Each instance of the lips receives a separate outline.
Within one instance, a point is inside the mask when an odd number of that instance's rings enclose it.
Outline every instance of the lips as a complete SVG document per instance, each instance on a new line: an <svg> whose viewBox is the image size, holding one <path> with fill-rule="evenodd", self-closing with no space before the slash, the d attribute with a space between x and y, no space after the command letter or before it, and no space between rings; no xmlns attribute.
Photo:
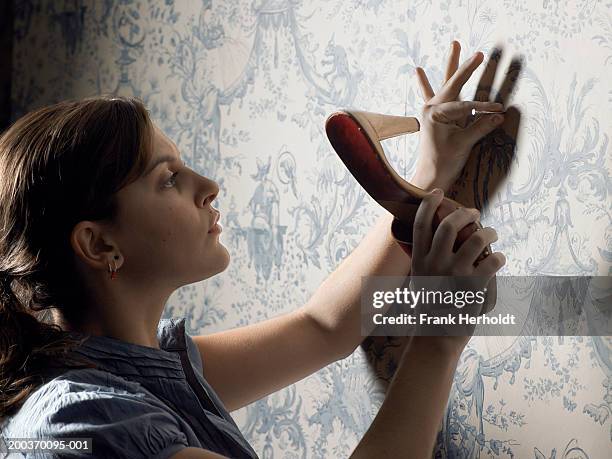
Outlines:
<svg viewBox="0 0 612 459"><path fill-rule="evenodd" d="M209 233L214 230L218 221L220 217L220 212L216 211L218 212L215 212L214 218L210 228Z"/></svg>

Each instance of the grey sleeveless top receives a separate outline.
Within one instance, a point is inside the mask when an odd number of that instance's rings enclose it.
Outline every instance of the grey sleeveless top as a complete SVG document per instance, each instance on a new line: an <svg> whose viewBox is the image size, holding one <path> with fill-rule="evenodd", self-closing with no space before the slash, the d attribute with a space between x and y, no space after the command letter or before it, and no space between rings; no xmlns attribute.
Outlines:
<svg viewBox="0 0 612 459"><path fill-rule="evenodd" d="M233 458L254 458L258 457L246 440L214 391L203 376L201 357L196 345L186 332L184 319L162 319L157 332L160 349L137 345L107 337L91 336L76 352L99 365L99 369L73 369L56 376L35 391L16 414L5 422L2 428L2 438L29 438L42 439L71 438L92 438L92 453L62 452L61 457L152 458L167 458L187 446L203 448ZM17 457L60 457L47 453L20 453Z"/></svg>

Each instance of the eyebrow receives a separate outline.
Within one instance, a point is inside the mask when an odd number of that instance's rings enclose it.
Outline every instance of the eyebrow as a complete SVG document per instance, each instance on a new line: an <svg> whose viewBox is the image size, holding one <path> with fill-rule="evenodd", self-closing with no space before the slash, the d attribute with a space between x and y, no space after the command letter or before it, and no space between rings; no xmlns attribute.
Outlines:
<svg viewBox="0 0 612 459"><path fill-rule="evenodd" d="M143 176L147 176L159 165L166 162L170 162L177 161L177 158L180 162L181 160L182 159L171 155L165 155L158 158L150 165L148 169Z"/></svg>

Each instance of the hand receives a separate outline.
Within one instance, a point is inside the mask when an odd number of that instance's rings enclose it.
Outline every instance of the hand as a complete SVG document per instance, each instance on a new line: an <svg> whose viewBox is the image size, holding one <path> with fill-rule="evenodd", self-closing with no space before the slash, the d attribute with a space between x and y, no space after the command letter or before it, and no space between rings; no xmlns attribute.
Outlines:
<svg viewBox="0 0 612 459"><path fill-rule="evenodd" d="M493 83L498 77L499 66L505 47L500 43L491 49L484 69L478 83L473 99L477 101L493 101L504 104L505 109L504 120L502 124L476 143L472 149L460 177L446 192L446 196L461 203L465 206L478 208L486 216L489 211L489 203L491 198L501 192L510 172L517 153L517 140L521 122L521 112L519 107L511 104L512 96L516 89L523 66L523 58L519 55L513 55L497 90L493 92Z"/></svg>
<svg viewBox="0 0 612 459"><path fill-rule="evenodd" d="M453 248L458 232L467 225L479 219L479 212L475 209L461 207L445 217L440 223L433 234L432 225L434 215L443 198L443 192L437 193L431 192L423 199L417 211L414 224L413 249L411 276L460 276L468 282L461 285L469 285L470 291L482 290L489 285L490 281L505 264L506 260L504 255L500 252L495 252L476 264L477 259L486 246L497 240L497 233L493 228L487 227L473 233L454 253ZM438 336L442 347L448 346L450 349L463 348L468 341L473 330L473 326L465 336Z"/></svg>
<svg viewBox="0 0 612 459"><path fill-rule="evenodd" d="M431 192L422 201L417 210L414 223L413 248L411 275L418 276L476 276L491 279L499 269L503 267L506 261L505 256L500 252L494 252L476 264L475 263L484 248L497 240L497 233L493 228L487 227L473 233L459 248L457 252L453 252L453 248L458 232L467 225L478 220L480 214L477 209L461 207L448 215L442 220L433 234L432 227L434 215L444 196L443 192L437 193Z"/></svg>
<svg viewBox="0 0 612 459"><path fill-rule="evenodd" d="M424 189L438 187L447 190L458 178L467 160L474 145L483 137L491 132L504 121L503 105L497 102L475 101L457 101L460 92L464 85L483 61L484 57L483 53L477 52L459 67L460 44L454 40L451 45L451 51L445 73L445 83L436 96L423 69L418 67L416 71L423 98L425 102L422 112L421 121L419 152L415 174L410 182ZM487 111L495 111L501 114L484 114L470 124L472 109Z"/></svg>

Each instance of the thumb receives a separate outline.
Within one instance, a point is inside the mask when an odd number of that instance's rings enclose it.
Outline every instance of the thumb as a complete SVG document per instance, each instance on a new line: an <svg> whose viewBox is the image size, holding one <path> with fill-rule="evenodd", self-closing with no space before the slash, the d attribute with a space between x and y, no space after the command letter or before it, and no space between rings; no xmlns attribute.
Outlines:
<svg viewBox="0 0 612 459"><path fill-rule="evenodd" d="M461 131L457 137L461 138L461 141L471 147L481 139L503 123L504 119L503 114L498 114L492 115L482 115L479 119Z"/></svg>

